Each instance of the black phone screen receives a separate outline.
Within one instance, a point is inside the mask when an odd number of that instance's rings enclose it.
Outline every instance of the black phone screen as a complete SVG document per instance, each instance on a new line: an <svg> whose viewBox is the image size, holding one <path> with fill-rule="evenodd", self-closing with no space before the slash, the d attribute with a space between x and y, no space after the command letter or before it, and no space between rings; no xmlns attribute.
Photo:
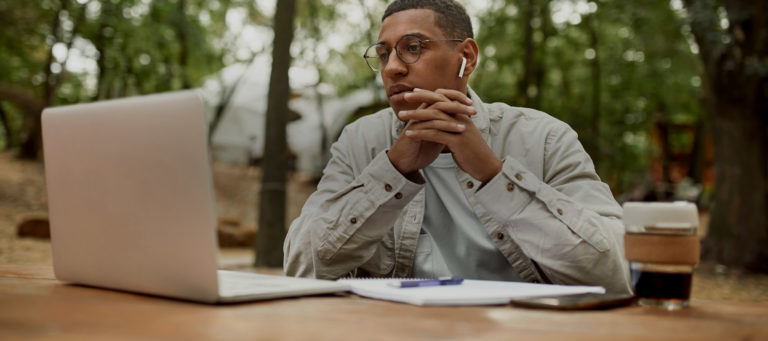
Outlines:
<svg viewBox="0 0 768 341"><path fill-rule="evenodd" d="M514 299L510 302L514 307L536 308L547 309L570 310L604 309L632 304L634 300L634 296L626 294L612 294L581 294L547 297Z"/></svg>

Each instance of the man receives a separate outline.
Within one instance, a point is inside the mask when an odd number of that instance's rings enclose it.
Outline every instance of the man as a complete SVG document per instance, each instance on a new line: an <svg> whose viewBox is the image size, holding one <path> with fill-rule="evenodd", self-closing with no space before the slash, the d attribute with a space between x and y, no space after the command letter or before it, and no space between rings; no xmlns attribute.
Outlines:
<svg viewBox="0 0 768 341"><path fill-rule="evenodd" d="M284 269L288 275L333 279L346 276L399 277L427 277L458 275L468 278L603 286L611 292L629 292L628 269L623 260L621 210L607 186L599 180L592 163L568 125L533 109L515 108L501 103L485 104L466 84L477 65L479 50L472 33L471 23L463 8L452 0L404 0L391 3L383 17L378 43L366 50L365 58L374 71L380 71L391 107L360 119L346 127L332 149L332 156L315 193L307 200L299 218L292 223L286 239Z"/></svg>

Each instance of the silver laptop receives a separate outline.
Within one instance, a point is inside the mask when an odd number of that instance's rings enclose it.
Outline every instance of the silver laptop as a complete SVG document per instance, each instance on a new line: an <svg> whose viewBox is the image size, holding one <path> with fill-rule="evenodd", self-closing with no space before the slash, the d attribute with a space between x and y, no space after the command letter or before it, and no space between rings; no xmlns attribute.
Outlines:
<svg viewBox="0 0 768 341"><path fill-rule="evenodd" d="M207 146L205 121L200 97L194 90L45 109L42 115L44 150L54 269L57 278L64 281L94 286L210 303L266 299L346 291L349 287L345 284L330 281L217 270L217 244L215 204Z"/></svg>

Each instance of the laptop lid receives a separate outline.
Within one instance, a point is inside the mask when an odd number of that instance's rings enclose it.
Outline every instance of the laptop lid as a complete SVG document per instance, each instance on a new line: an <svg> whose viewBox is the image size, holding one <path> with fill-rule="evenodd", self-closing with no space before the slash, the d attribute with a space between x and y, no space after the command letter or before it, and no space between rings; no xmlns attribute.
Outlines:
<svg viewBox="0 0 768 341"><path fill-rule="evenodd" d="M42 114L44 150L54 268L57 278L75 283L214 303L218 295L214 199L206 141L206 129L200 96L192 90L85 104L48 108Z"/></svg>

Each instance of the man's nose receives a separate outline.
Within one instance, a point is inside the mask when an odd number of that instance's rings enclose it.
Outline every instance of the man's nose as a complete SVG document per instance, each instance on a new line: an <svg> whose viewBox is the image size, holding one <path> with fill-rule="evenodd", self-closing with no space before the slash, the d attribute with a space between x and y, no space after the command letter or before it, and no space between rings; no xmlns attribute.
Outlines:
<svg viewBox="0 0 768 341"><path fill-rule="evenodd" d="M406 74L407 72L407 66L400 58L397 54L397 52L393 50L392 53L389 54L388 59L382 66L382 75L389 77Z"/></svg>

